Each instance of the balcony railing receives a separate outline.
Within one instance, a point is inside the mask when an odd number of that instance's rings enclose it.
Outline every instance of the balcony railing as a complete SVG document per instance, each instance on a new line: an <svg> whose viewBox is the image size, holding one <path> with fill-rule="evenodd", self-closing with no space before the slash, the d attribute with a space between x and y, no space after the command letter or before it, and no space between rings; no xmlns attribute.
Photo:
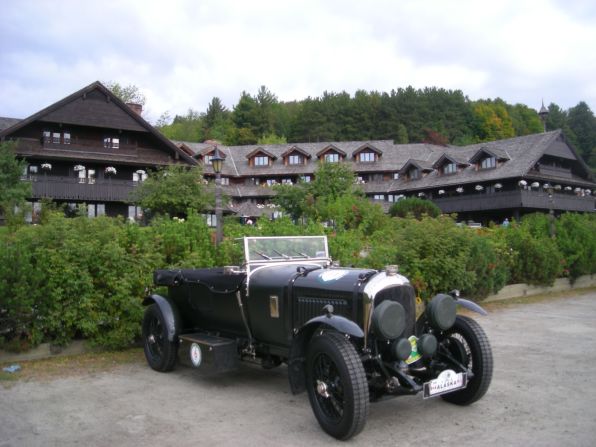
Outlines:
<svg viewBox="0 0 596 447"><path fill-rule="evenodd" d="M129 200L129 195L133 190L137 184L137 182L113 179L82 179L70 177L47 176L40 175L28 178L32 185L32 194L33 198L50 198L58 200L77 200L100 201L125 201Z"/></svg>
<svg viewBox="0 0 596 447"><path fill-rule="evenodd" d="M595 210L595 196L589 196L582 197L570 194L562 193L554 193L551 198L546 191L520 190L514 191L506 191L491 193L482 193L433 199L433 201L444 213L448 213L502 209L512 209L521 208L542 209L547 210L551 208L555 210L568 211L578 211L587 212Z"/></svg>

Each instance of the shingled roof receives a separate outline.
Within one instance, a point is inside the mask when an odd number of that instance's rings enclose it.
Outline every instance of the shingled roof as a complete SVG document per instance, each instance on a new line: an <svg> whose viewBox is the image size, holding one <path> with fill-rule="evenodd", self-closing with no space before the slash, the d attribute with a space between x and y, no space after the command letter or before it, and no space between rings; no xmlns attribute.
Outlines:
<svg viewBox="0 0 596 447"><path fill-rule="evenodd" d="M10 127L0 130L0 139L3 139L18 130L36 121L40 121L93 127L118 129L134 131L147 132L157 139L167 149L177 156L190 164L197 164L194 159L159 132L150 124L115 95L100 82L96 81L76 92L26 118L15 123ZM81 101L79 100L99 95L106 101ZM112 113L119 109L120 113Z"/></svg>

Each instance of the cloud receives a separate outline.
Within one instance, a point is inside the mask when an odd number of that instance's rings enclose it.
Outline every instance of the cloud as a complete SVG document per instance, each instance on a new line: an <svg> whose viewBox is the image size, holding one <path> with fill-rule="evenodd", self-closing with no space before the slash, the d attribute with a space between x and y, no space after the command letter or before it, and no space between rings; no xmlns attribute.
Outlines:
<svg viewBox="0 0 596 447"><path fill-rule="evenodd" d="M229 0L114 1L95 2L26 0L3 5L3 26L0 30L0 115L25 117L96 80L135 84L146 94L148 117L154 120L167 109L172 115L185 113L190 108L203 112L212 98L217 95L229 109L236 103L243 89L253 94L264 84L282 100L301 99L328 91L353 93L358 89L385 91L411 85L415 87L435 86L461 90L472 99L501 97L509 102L537 107L542 98L568 108L583 100L593 107L596 103L596 54L592 49L596 39L596 8L588 1L562 1L506 0L488 3L469 0L401 2L387 0L369 1L325 1L306 0L292 4L276 1L237 2Z"/></svg>

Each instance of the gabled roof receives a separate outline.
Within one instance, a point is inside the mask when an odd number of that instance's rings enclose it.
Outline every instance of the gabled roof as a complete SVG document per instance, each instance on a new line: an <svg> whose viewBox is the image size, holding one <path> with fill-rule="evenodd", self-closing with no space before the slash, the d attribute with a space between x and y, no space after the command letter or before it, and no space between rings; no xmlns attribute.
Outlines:
<svg viewBox="0 0 596 447"><path fill-rule="evenodd" d="M256 156L260 153L261 153L267 156L273 160L277 160L277 156L276 156L270 152L267 151L261 147L259 147L254 150L248 154L246 156L247 159L250 159Z"/></svg>
<svg viewBox="0 0 596 447"><path fill-rule="evenodd" d="M307 152L299 147L295 145L292 145L288 150L281 154L281 157L284 158L290 155L295 152L297 152L301 154L308 159L310 159L311 155Z"/></svg>
<svg viewBox="0 0 596 447"><path fill-rule="evenodd" d="M22 128L36 121L104 128L118 129L145 132L149 133L174 154L190 164L197 164L194 159L159 132L151 125L116 96L100 82L96 81L80 90L5 129L0 132L0 140L8 136Z"/></svg>
<svg viewBox="0 0 596 447"><path fill-rule="evenodd" d="M0 132L15 125L16 124L20 121L22 120L13 118L6 117L0 117Z"/></svg>
<svg viewBox="0 0 596 447"><path fill-rule="evenodd" d="M453 163L459 166L469 166L469 164L464 158L451 154L444 154L431 166L435 169L441 168L444 164L448 163Z"/></svg>
<svg viewBox="0 0 596 447"><path fill-rule="evenodd" d="M330 145L325 146L322 150L316 153L317 157L321 157L322 156L328 152L332 151L336 152L344 157L346 156L346 153L333 144L328 144Z"/></svg>
<svg viewBox="0 0 596 447"><path fill-rule="evenodd" d="M360 153L366 150L370 150L378 155L382 155L383 152L371 144L369 143L365 143L354 151L352 154L353 157L355 157Z"/></svg>
<svg viewBox="0 0 596 447"><path fill-rule="evenodd" d="M486 156L494 157L498 160L503 161L510 160L511 158L506 151L500 148L496 147L491 147L483 146L469 159L469 163L476 163Z"/></svg>
<svg viewBox="0 0 596 447"><path fill-rule="evenodd" d="M401 173L405 173L413 167L418 169L423 172L430 172L434 170L433 166L430 162L421 160L409 159L399 171Z"/></svg>

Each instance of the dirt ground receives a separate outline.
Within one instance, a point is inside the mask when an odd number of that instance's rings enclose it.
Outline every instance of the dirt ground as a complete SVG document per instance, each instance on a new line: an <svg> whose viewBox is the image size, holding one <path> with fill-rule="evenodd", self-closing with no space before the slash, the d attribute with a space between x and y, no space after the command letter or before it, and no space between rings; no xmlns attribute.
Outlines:
<svg viewBox="0 0 596 447"><path fill-rule="evenodd" d="M168 374L153 372L138 358L111 369L60 377L0 382L0 446L253 446L322 446L339 444L319 429L305 394L294 396L289 391L286 369L263 370L257 366L245 365L237 372L208 377L182 366ZM457 446L594 446L596 437L596 291L534 303L497 307L486 317L477 318L488 334L493 348L495 367L492 385L484 399L468 407L457 407L436 399L424 401L421 396L403 397L373 404L365 430L346 444L356 446L438 445Z"/></svg>

